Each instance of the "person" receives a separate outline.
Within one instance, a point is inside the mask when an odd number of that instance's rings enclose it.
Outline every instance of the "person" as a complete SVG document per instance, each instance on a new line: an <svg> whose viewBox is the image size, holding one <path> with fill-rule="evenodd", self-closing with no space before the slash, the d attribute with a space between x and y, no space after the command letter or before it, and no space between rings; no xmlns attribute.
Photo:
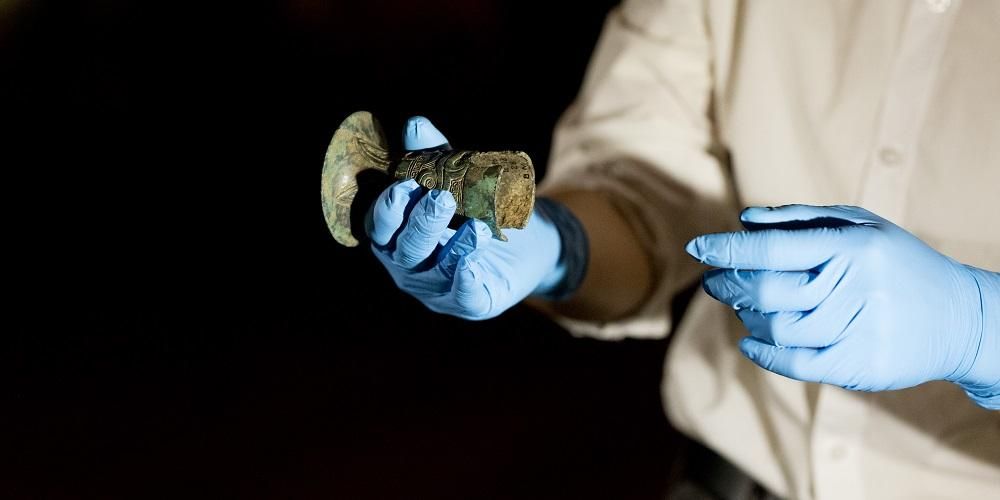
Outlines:
<svg viewBox="0 0 1000 500"><path fill-rule="evenodd" d="M791 498L1000 498L1000 303L1000 59L999 3L952 0L837 1L628 0L610 13L578 98L556 126L551 163L527 227L508 232L509 242L495 241L481 222L469 221L455 231L447 227L456 205L448 191L426 191L410 180L383 191L372 210L372 250L400 287L435 311L473 320L491 318L527 298L575 334L610 339L676 336L667 356L662 387L666 414L676 427L742 469L773 495ZM426 118L414 117L403 132L407 149L450 148L445 138ZM670 318L670 301L703 272L702 289L691 301L679 325Z"/></svg>

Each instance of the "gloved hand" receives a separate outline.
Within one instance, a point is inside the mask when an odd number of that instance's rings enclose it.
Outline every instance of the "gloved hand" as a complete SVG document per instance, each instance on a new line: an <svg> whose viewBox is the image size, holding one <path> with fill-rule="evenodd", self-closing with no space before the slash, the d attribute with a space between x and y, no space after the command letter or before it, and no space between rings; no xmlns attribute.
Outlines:
<svg viewBox="0 0 1000 500"><path fill-rule="evenodd" d="M523 230L504 230L509 241L494 240L488 227L480 221L469 220L456 231L447 227L455 212L456 203L450 192L442 190L426 190L412 180L395 183L383 192L376 201L371 216L370 234L374 254L386 268L399 288L413 296L433 311L473 320L487 319L496 316L531 294L550 294L564 285L566 267L562 258L560 233L553 221L539 213L541 198ZM425 117L414 117L409 120L404 131L404 147L408 150L450 148L445 138Z"/></svg>
<svg viewBox="0 0 1000 500"><path fill-rule="evenodd" d="M712 297L733 307L751 335L741 340L741 352L761 367L794 379L831 384L854 390L871 391L907 388L930 380L948 380L962 385L973 399L985 407L1000 409L1000 274L965 266L933 250L907 231L861 208L844 206L822 207L792 205L776 208L747 208L740 217L748 231L703 235L688 243L687 252L702 262L720 268L706 273L702 286Z"/></svg>

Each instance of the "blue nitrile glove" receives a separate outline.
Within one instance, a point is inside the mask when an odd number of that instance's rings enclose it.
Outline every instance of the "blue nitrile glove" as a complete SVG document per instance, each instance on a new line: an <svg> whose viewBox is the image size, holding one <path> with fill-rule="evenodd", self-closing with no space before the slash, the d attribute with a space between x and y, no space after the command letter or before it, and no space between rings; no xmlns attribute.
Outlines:
<svg viewBox="0 0 1000 500"><path fill-rule="evenodd" d="M539 198L525 228L521 230L505 230L506 242L493 239L489 228L481 221L469 220L456 231L447 227L455 212L456 203L450 192L442 190L427 190L411 180L393 184L377 198L371 214L370 234L373 252L386 268L399 288L413 296L433 311L473 320L487 319L496 316L531 294L557 299L572 291L582 279L579 246L586 250L586 240L578 223L566 209L552 200ZM410 118L404 131L404 147L408 150L450 148L445 138L425 117ZM578 251L567 252L564 245Z"/></svg>
<svg viewBox="0 0 1000 500"><path fill-rule="evenodd" d="M933 250L907 231L861 208L845 206L822 207L792 205L776 208L747 208L740 217L748 231L703 235L688 243L687 252L704 263L721 268L707 272L702 285L711 296L733 307L751 335L741 340L741 352L761 367L794 379L831 384L854 390L871 391L907 388L933 379L959 383L977 403L987 408L1000 409L1000 274L965 266Z"/></svg>

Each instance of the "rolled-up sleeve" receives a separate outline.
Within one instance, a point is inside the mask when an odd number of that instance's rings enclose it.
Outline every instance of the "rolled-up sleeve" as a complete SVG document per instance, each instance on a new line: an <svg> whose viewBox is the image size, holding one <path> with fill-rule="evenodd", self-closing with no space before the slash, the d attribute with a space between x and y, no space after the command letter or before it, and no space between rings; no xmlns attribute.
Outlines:
<svg viewBox="0 0 1000 500"><path fill-rule="evenodd" d="M654 287L644 304L631 315L612 322L591 322L556 316L556 320L574 334L608 339L664 337L671 329L670 302L677 292L694 282L702 269L683 252L684 243L699 233L728 230L735 219L736 205L729 172L715 137L711 116L712 76L711 46L703 2L691 0L632 0L610 12L578 98L562 117L554 133L552 159L540 193L570 190L592 190L606 193L632 226L654 268Z"/></svg>

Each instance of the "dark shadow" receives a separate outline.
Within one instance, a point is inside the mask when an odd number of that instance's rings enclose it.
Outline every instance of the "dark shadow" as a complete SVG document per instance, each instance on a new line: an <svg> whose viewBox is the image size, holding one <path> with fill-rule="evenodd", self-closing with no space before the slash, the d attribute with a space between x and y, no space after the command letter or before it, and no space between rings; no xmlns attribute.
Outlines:
<svg viewBox="0 0 1000 500"><path fill-rule="evenodd" d="M808 220L795 220L766 224L744 221L743 226L749 230L775 229L792 230L796 230L820 228L834 228L858 225L851 221L843 219L831 217L819 217Z"/></svg>

